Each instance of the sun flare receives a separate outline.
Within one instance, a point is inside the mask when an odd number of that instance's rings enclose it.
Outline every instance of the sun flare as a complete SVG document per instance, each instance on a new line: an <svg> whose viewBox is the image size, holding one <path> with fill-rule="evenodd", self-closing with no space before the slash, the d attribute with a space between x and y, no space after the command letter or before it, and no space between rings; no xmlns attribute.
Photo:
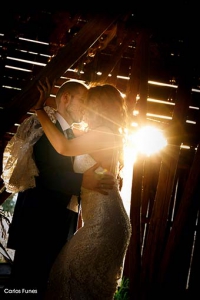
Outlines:
<svg viewBox="0 0 200 300"><path fill-rule="evenodd" d="M131 190L132 182L132 178L134 170L134 164L137 159L137 156L140 152L148 157L159 152L161 150L167 145L167 141L164 136L162 131L155 127L149 126L142 127L133 133L129 132L128 137L129 142L126 146L124 150L124 158L123 181L123 185L121 193L122 198L126 209L128 214L130 213Z"/></svg>
<svg viewBox="0 0 200 300"><path fill-rule="evenodd" d="M139 129L134 133L129 135L129 139L132 145L136 152L139 152L147 155L148 156L153 155L151 154L157 153L161 150L167 145L167 141L163 134L163 132L157 128L152 126L144 126Z"/></svg>

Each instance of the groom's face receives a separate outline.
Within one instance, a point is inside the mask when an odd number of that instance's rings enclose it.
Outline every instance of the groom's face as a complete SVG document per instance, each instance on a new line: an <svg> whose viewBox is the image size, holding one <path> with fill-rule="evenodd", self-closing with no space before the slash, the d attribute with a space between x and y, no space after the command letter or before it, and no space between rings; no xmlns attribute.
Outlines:
<svg viewBox="0 0 200 300"><path fill-rule="evenodd" d="M67 107L67 111L73 121L77 123L82 121L84 108L84 102L85 90L79 89L77 92L69 95L69 102Z"/></svg>
<svg viewBox="0 0 200 300"><path fill-rule="evenodd" d="M83 121L87 123L89 127L90 128L92 129L97 127L101 125L102 107L98 100L94 98L92 100L91 97L89 103L88 101L84 112Z"/></svg>

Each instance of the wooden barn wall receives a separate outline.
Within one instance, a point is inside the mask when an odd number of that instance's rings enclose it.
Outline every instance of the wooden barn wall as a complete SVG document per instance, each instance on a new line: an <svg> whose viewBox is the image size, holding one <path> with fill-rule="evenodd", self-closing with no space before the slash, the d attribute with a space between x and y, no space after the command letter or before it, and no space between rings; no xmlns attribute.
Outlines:
<svg viewBox="0 0 200 300"><path fill-rule="evenodd" d="M127 95L129 111L137 109L141 112L137 118L130 113L130 121L137 121L139 125L148 124L157 124L167 135L169 144L162 152L151 157L139 156L133 167L130 213L132 228L132 236L124 267L124 275L130 279L130 300L165 299L193 299L195 293L200 298L199 283L200 267L199 250L200 246L199 237L199 177L200 151L198 147L199 143L199 126L200 91L194 75L192 51L194 45L192 40L186 40L191 47L184 47L181 42L176 49L174 43L169 52L179 49L182 56L168 56L168 64L163 65L160 57L156 54L161 46L157 46L151 31L131 25L124 31L124 17L118 14L108 15L91 18L89 22L75 16L70 23L65 14L62 25L65 26L65 32L70 32L63 41L62 30L57 27L53 27L48 14L43 13L38 20L32 19L35 23L35 31L29 31L25 24L20 29L16 19L16 34L11 27L4 28L2 24L0 30L1 75L0 98L0 154L2 162L3 151L6 144L15 132L18 124L32 113L31 109L38 97L36 86L38 80L48 76L51 80L57 79L52 93L55 94L62 82L69 78L73 78L89 82L98 80L113 83ZM51 42L46 40L45 29L41 30L42 17L45 17L51 37ZM9 195L4 189L1 181L0 203L4 202ZM109 38L106 42L105 48L100 49L96 48L100 37ZM9 65L26 68L27 72L9 68ZM47 44L39 44L29 40L38 40ZM118 24L117 31L113 38L112 34L116 29L114 24ZM21 62L13 60L13 57L22 58ZM180 145L188 145L190 149L185 149ZM103 72L101 76L97 75L96 70ZM53 96L47 100L52 104ZM163 82L165 86L154 83ZM167 117L162 119L158 115ZM138 94L139 100L135 101Z"/></svg>

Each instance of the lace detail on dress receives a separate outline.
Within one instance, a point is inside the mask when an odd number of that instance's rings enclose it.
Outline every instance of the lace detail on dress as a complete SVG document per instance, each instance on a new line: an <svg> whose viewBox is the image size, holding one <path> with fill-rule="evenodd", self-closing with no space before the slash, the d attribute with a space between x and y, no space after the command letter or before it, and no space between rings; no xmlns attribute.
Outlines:
<svg viewBox="0 0 200 300"><path fill-rule="evenodd" d="M112 300L118 284L118 281L121 277L124 257L126 253L130 238L131 232L131 228L128 216L124 207L116 182L115 186L109 193L109 195L103 195L93 191L82 189L81 199L82 211L84 226L78 230L68 243L64 246L52 269L47 292L46 300L56 299L89 300ZM75 158L74 168L76 172L83 172L96 162L88 155L82 155Z"/></svg>
<svg viewBox="0 0 200 300"><path fill-rule="evenodd" d="M1 176L4 182L7 192L12 193L17 193L26 189L35 187L35 176L38 176L38 171L34 161L32 157L33 150L33 146L43 134L43 130L36 115L33 115L28 118L23 121L23 122L18 128L16 133L7 144L4 150L3 157L3 172ZM55 114L54 110L49 107L45 107L45 109L53 123L57 122L54 115Z"/></svg>

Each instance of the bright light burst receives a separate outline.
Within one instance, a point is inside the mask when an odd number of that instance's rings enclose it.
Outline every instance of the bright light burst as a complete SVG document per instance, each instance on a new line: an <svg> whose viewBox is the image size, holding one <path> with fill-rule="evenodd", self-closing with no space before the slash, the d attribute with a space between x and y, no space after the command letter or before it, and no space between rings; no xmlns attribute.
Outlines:
<svg viewBox="0 0 200 300"><path fill-rule="evenodd" d="M126 209L128 214L130 214L131 188L132 184L132 177L134 170L134 164L137 159L137 155L139 152L148 156L158 152L168 144L161 130L151 126L146 126L139 129L131 134L127 132L129 142L126 146L124 150L124 167L122 176L123 178L123 186L121 191L121 195Z"/></svg>
<svg viewBox="0 0 200 300"><path fill-rule="evenodd" d="M136 151L147 155L148 156L158 152L162 149L167 145L167 141L162 132L162 131L155 127L151 126L144 126L136 131L135 133L130 135L129 138L132 145L134 147Z"/></svg>
<svg viewBox="0 0 200 300"><path fill-rule="evenodd" d="M120 191L124 204L125 208L129 216L130 212L131 190L132 183L133 165L137 158L137 153L139 152L145 154L149 156L160 151L164 147L167 145L167 141L163 135L161 130L151 126L142 127L133 133L132 134L127 131L128 138L129 142L125 147L124 152L124 163L123 174L121 174L123 178L123 186L121 192ZM73 123L73 129L85 130L87 128L87 124L83 122L79 123Z"/></svg>

